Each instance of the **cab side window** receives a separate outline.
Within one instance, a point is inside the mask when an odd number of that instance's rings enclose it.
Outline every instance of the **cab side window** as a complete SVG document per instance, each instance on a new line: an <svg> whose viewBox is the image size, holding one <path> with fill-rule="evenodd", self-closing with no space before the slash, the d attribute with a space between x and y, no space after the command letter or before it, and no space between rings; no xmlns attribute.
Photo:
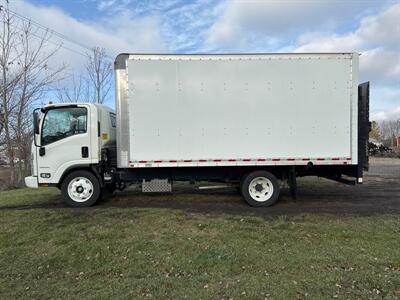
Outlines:
<svg viewBox="0 0 400 300"><path fill-rule="evenodd" d="M114 113L110 113L110 117L111 125L112 127L116 127L116 115Z"/></svg>
<svg viewBox="0 0 400 300"><path fill-rule="evenodd" d="M87 129L87 109L80 107L71 107L67 108L57 108L51 109L46 113L45 118L43 122L42 129L42 133L41 144L44 146L57 141L68 137L74 135L79 134L86 133Z"/></svg>

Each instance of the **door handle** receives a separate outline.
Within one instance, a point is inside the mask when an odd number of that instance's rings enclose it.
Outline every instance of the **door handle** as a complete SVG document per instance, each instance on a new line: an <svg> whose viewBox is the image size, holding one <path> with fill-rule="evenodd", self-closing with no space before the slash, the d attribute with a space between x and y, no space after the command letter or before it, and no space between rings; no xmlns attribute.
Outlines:
<svg viewBox="0 0 400 300"><path fill-rule="evenodd" d="M39 156L44 156L46 152L45 149L45 147L40 147L39 150Z"/></svg>
<svg viewBox="0 0 400 300"><path fill-rule="evenodd" d="M88 158L89 156L89 150L87 146L83 146L81 149L82 158Z"/></svg>

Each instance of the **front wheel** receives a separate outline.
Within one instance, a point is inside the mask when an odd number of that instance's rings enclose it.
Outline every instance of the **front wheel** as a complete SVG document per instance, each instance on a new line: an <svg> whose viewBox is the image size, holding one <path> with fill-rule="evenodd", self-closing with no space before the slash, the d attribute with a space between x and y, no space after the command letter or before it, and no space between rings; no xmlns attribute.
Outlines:
<svg viewBox="0 0 400 300"><path fill-rule="evenodd" d="M61 189L64 202L69 206L74 207L88 207L93 205L100 198L101 190L100 184L98 180L95 175L90 172L82 170L83 171L75 171L66 176L61 186Z"/></svg>
<svg viewBox="0 0 400 300"><path fill-rule="evenodd" d="M260 170L252 172L244 176L241 182L241 188L242 194L247 203L251 206L256 207L264 207L273 205L278 199L280 191L280 187L277 179L272 173L265 171Z"/></svg>

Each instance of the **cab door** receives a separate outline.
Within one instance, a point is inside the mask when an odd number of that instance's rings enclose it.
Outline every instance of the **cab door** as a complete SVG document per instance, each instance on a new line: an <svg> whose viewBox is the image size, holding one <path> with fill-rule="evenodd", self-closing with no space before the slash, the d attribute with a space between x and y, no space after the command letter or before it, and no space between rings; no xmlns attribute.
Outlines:
<svg viewBox="0 0 400 300"><path fill-rule="evenodd" d="M90 107L85 105L70 105L47 108L42 119L40 134L40 146L36 148L37 156L38 184L58 184L61 177L64 172L73 166L88 166L91 162L91 127L88 125L91 124Z"/></svg>

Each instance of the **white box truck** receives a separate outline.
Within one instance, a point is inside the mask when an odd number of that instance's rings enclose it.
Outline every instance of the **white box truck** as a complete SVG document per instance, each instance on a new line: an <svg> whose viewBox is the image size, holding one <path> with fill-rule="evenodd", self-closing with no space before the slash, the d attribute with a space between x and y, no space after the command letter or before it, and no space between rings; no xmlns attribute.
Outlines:
<svg viewBox="0 0 400 300"><path fill-rule="evenodd" d="M64 200L69 206L80 207L93 205L104 193L124 188L131 183L141 183L144 191L171 191L173 181L209 181L239 184L244 199L252 206L269 206L277 201L280 189L279 181L287 180L294 196L296 189L296 176L316 175L347 183L362 183L363 170L368 167L367 144L369 128L369 83L358 85L358 53L304 53L298 54L243 54L197 55L120 54L115 61L116 112L102 105L85 103L51 104L34 111L34 140L32 148L32 176L25 178L28 187L55 186L61 189Z"/></svg>

